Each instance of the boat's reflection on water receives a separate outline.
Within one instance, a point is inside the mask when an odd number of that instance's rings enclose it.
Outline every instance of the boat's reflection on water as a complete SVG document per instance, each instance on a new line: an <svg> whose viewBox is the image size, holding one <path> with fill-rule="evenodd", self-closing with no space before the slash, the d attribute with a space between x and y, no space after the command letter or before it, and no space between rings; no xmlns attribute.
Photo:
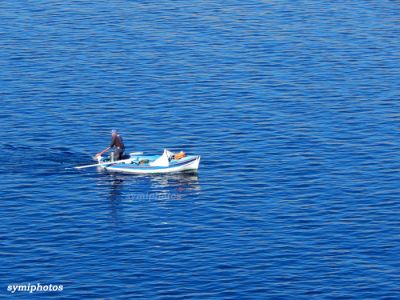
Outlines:
<svg viewBox="0 0 400 300"><path fill-rule="evenodd" d="M199 177L197 173L185 173L150 175L132 175L109 173L102 172L101 176L99 176L98 186L104 187L108 186L108 192L106 191L109 201L110 209L110 213L114 223L117 224L121 222L121 218L124 214L121 213L125 206L135 202L141 205L146 201L161 203L168 206L168 202L173 201L188 200L192 199L201 192Z"/></svg>
<svg viewBox="0 0 400 300"><path fill-rule="evenodd" d="M147 176L151 182L152 188L160 193L172 193L176 195L175 199L181 199L185 196L194 195L200 191L200 187L199 178L197 173L177 173L175 174L167 174L156 176Z"/></svg>
<svg viewBox="0 0 400 300"><path fill-rule="evenodd" d="M190 173L163 174L141 175L133 175L109 173L102 173L106 176L101 176L102 186L106 184L110 186L109 194L109 198L111 202L119 201L124 199L135 200L154 200L158 201L167 200L179 200L190 199L191 196L194 196L200 192L201 188L198 173Z"/></svg>

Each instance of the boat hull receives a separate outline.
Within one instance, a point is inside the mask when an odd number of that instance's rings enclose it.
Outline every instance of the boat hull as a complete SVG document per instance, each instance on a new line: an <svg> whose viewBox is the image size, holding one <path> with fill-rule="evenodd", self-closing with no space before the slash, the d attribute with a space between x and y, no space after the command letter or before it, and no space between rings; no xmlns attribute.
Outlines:
<svg viewBox="0 0 400 300"><path fill-rule="evenodd" d="M105 166L100 167L109 172L113 172L133 174L159 174L166 173L189 172L195 172L198 170L200 162L200 156L190 156L183 159L176 161L172 162L169 166L157 166L141 165L126 163L121 163Z"/></svg>

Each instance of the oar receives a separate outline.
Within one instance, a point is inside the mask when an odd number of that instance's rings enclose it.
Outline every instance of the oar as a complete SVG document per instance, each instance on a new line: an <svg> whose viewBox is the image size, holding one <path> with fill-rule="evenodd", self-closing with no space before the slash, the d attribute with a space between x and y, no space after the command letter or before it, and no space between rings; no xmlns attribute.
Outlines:
<svg viewBox="0 0 400 300"><path fill-rule="evenodd" d="M133 152L128 154L131 156L140 155L141 155L144 153L142 152Z"/></svg>
<svg viewBox="0 0 400 300"><path fill-rule="evenodd" d="M127 162L131 160L132 159L124 159L126 160L121 160L109 162L93 164L89 165L79 166L73 168L77 169L82 169L91 167L107 165L114 164L122 162ZM144 153L142 152L134 152L129 154L132 156L135 155L140 155Z"/></svg>
<svg viewBox="0 0 400 300"><path fill-rule="evenodd" d="M111 147L107 147L107 148L95 155L93 158L94 160L98 159L96 158L99 157L106 152L111 149Z"/></svg>
<svg viewBox="0 0 400 300"><path fill-rule="evenodd" d="M130 160L119 160L117 161L102 163L88 165L73 167L76 169L82 169L91 167L107 165L114 164L122 162L126 162Z"/></svg>

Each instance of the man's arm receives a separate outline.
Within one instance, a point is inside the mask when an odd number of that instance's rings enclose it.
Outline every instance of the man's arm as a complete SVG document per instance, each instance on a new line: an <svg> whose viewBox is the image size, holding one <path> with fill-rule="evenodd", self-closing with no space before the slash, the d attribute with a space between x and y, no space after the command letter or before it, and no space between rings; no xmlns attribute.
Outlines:
<svg viewBox="0 0 400 300"><path fill-rule="evenodd" d="M114 136L113 135L111 143L109 147L109 148L113 148L115 146L117 138L118 137Z"/></svg>

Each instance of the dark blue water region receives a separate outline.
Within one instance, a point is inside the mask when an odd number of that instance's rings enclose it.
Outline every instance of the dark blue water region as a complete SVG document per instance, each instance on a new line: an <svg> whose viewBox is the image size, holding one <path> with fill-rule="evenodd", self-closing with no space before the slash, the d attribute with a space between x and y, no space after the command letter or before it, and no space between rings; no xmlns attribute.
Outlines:
<svg viewBox="0 0 400 300"><path fill-rule="evenodd" d="M400 297L400 217L400 129L400 76L399 3L395 1L200 1L39 1L6 1L0 2L0 187L0 293L7 297L26 298L85 299L396 299ZM92 156L109 145L111 128L119 128L129 152L140 151L151 154L161 154L164 148L202 156L199 172L195 174L140 175L110 174L93 169L75 170L73 166L93 163ZM63 284L62 292L7 292L8 284Z"/></svg>

